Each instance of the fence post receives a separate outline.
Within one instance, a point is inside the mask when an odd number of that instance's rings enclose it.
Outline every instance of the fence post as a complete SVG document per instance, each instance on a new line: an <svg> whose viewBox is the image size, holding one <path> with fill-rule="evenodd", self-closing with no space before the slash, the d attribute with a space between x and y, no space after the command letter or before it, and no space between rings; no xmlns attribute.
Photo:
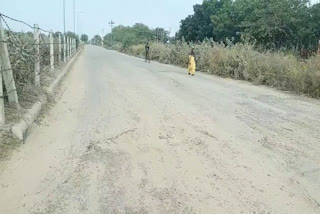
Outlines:
<svg viewBox="0 0 320 214"><path fill-rule="evenodd" d="M74 53L74 39L72 39L72 57Z"/></svg>
<svg viewBox="0 0 320 214"><path fill-rule="evenodd" d="M40 86L40 33L39 26L35 24L34 27L34 38L35 42L36 56L35 69L34 67L35 77L34 83L36 86Z"/></svg>
<svg viewBox="0 0 320 214"><path fill-rule="evenodd" d="M8 94L9 103L14 105L19 108L19 104L17 92L15 83L12 70L8 52L7 43L3 42L0 42L0 60L2 69L1 73L3 78L7 94ZM6 39L3 26L2 25L2 21L0 17L0 41L6 41Z"/></svg>
<svg viewBox="0 0 320 214"><path fill-rule="evenodd" d="M63 43L64 47L63 49L64 55L64 62L66 63L67 62L67 58L65 57L67 57L67 53L66 48L67 47L66 42L66 37L64 34L63 38L64 42L63 41L64 45Z"/></svg>
<svg viewBox="0 0 320 214"><path fill-rule="evenodd" d="M70 59L69 58L69 39L67 35L66 37L66 60Z"/></svg>
<svg viewBox="0 0 320 214"><path fill-rule="evenodd" d="M70 46L72 46L70 48L71 54L70 54L72 58L73 54L73 38L71 38Z"/></svg>
<svg viewBox="0 0 320 214"><path fill-rule="evenodd" d="M71 41L71 39L72 38L68 37L68 59L72 58L71 57L71 43L70 45Z"/></svg>
<svg viewBox="0 0 320 214"><path fill-rule="evenodd" d="M61 53L62 55L61 50L61 36L59 33L58 38L58 45L59 53L58 60L58 64L61 64Z"/></svg>
<svg viewBox="0 0 320 214"><path fill-rule="evenodd" d="M71 57L71 37L69 37L69 60Z"/></svg>
<svg viewBox="0 0 320 214"><path fill-rule="evenodd" d="M50 71L53 72L54 72L54 49L53 32L51 29L50 34Z"/></svg>
<svg viewBox="0 0 320 214"><path fill-rule="evenodd" d="M70 58L72 58L72 44L73 46L72 42L73 44L73 39L71 37L70 40Z"/></svg>
<svg viewBox="0 0 320 214"><path fill-rule="evenodd" d="M4 104L3 89L2 80L2 76L0 72L0 74L0 125L4 125L5 123L5 119ZM2 67L0 63L0 71L1 73L2 71ZM1 17L0 20L1 22Z"/></svg>
<svg viewBox="0 0 320 214"><path fill-rule="evenodd" d="M67 61L69 58L69 38L67 35L66 40L66 49Z"/></svg>

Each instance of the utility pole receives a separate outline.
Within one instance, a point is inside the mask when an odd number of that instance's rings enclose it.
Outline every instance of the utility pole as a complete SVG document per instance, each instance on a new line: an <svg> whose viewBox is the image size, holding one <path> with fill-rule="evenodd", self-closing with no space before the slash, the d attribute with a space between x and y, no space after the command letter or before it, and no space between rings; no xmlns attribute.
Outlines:
<svg viewBox="0 0 320 214"><path fill-rule="evenodd" d="M113 27L115 23L114 21L113 23L112 19L109 23L109 24L111 28L111 36L110 41L111 39L111 45L112 47L113 39L112 37L113 37L112 33L113 31Z"/></svg>
<svg viewBox="0 0 320 214"><path fill-rule="evenodd" d="M65 0L63 0L63 14L64 28L64 35L66 32L66 27L65 14Z"/></svg>
<svg viewBox="0 0 320 214"><path fill-rule="evenodd" d="M75 0L73 2L73 15L74 21L73 19L74 23L74 37L76 34L76 14L75 9L76 5L74 4L76 4Z"/></svg>
<svg viewBox="0 0 320 214"><path fill-rule="evenodd" d="M82 17L79 15L84 14L86 13L81 11L80 11L78 12L77 13L77 29L78 27L77 32L80 38L81 36L81 23L80 25L81 21L80 18Z"/></svg>

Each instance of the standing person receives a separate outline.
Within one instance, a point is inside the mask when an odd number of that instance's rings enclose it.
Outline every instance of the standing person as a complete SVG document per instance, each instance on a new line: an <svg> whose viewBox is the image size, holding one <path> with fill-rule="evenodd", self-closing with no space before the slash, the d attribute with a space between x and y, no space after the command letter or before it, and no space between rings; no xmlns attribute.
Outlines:
<svg viewBox="0 0 320 214"><path fill-rule="evenodd" d="M189 53L188 70L188 74L193 76L195 75L196 65L196 61L195 63L196 56L194 52L194 48L192 48L190 55Z"/></svg>
<svg viewBox="0 0 320 214"><path fill-rule="evenodd" d="M145 46L145 62L149 62L150 64L150 47L148 42Z"/></svg>

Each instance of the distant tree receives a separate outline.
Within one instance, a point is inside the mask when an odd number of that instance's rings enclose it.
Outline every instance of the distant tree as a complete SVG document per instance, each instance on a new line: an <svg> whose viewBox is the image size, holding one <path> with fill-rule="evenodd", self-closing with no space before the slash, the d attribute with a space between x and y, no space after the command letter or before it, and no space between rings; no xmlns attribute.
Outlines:
<svg viewBox="0 0 320 214"><path fill-rule="evenodd" d="M58 38L60 34L60 36L64 35L60 32L58 31L53 34L54 36L54 37Z"/></svg>
<svg viewBox="0 0 320 214"><path fill-rule="evenodd" d="M102 43L102 39L99 35L95 35L91 40L90 43L94 45L99 45L99 47Z"/></svg>
<svg viewBox="0 0 320 214"><path fill-rule="evenodd" d="M153 39L154 34L152 30L147 26L143 24L139 23L138 23L131 27L121 25L113 28L112 37L112 41L115 43L119 43L121 44L123 49L125 49L133 45L144 43ZM111 33L110 33L104 36L104 42L107 46L111 46Z"/></svg>
<svg viewBox="0 0 320 214"><path fill-rule="evenodd" d="M168 31L167 31L163 28L157 27L157 28L153 30L153 32L154 36L153 36L156 41L159 41L164 43L170 40L170 36Z"/></svg>
<svg viewBox="0 0 320 214"><path fill-rule="evenodd" d="M88 42L89 38L90 37L86 34L82 34L81 37L81 41L84 42Z"/></svg>

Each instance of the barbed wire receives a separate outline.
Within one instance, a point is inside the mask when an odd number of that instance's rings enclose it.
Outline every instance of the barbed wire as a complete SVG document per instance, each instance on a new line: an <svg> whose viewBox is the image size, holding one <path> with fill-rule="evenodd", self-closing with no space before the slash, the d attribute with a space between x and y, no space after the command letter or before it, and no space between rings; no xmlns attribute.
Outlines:
<svg viewBox="0 0 320 214"><path fill-rule="evenodd" d="M14 37L16 41L9 41L1 40L0 42L3 43L7 43L20 42L20 39L18 38L17 37L10 27L6 20L2 17L9 17L0 13L0 17L4 22L7 28L9 33ZM51 44L56 45L60 45L64 44L61 40L61 43L57 43L43 42L38 44L35 38L32 44L30 41L28 44L25 45L35 45L33 46L42 45L49 45ZM36 28L32 27L32 29L38 29L44 32L51 33L53 33L46 30L44 30L40 28ZM20 22L24 23L22 22L24 21L17 20L12 18L12 20ZM58 32L61 34L63 33ZM11 19L10 16L9 18ZM28 25L27 22L26 24ZM30 25L29 27L31 27Z"/></svg>
<svg viewBox="0 0 320 214"><path fill-rule="evenodd" d="M21 23L33 29L34 29L34 27L24 21L13 18L1 13L0 12L0 16L3 17L7 18L13 21Z"/></svg>
<svg viewBox="0 0 320 214"><path fill-rule="evenodd" d="M0 22L2 19L5 25L7 38L0 40L0 43L4 43L8 44L8 49L11 65L8 69L0 66L0 74L9 71L13 71L13 77L11 81L6 83L6 89L10 89L4 91L4 95L6 96L14 91L18 91L18 94L22 93L27 86L34 82L35 75L43 79L42 73L48 73L50 70L50 45L53 45L53 49L57 49L59 44L61 47L61 53L54 51L54 57L59 58L66 50L65 43L66 43L64 39L57 41L57 34L64 36L60 31L55 33L41 28L37 26L33 26L26 22L18 19L16 19L0 13ZM27 33L19 33L12 30L7 20L9 20L21 23L34 30L33 34ZM39 36L37 39L34 34L39 29ZM40 69L36 69L36 63L40 63ZM51 33L53 36L53 41L48 37ZM39 49L39 54L36 50L37 46ZM76 50L73 46L71 50ZM14 83L16 87L12 87ZM49 35L45 34L49 32Z"/></svg>
<svg viewBox="0 0 320 214"><path fill-rule="evenodd" d="M3 16L4 17L13 21L21 23L25 25L34 30L34 29L38 29L44 32L48 33L52 33L52 32L39 27L35 27L28 23L24 21L13 18L2 13L0 13L0 15L4 20Z"/></svg>

